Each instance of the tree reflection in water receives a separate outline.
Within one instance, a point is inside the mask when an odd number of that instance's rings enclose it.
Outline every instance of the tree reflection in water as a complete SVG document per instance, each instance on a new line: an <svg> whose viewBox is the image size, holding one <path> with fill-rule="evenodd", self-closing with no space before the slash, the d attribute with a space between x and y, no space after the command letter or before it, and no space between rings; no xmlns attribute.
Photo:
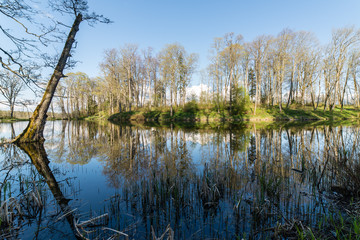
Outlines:
<svg viewBox="0 0 360 240"><path fill-rule="evenodd" d="M246 127L211 130L205 128L191 129L182 129L175 127L118 126L110 124L103 125L92 122L56 122L55 131L48 131L46 146L50 161L58 168L70 169L68 175L76 176L69 185L63 185L61 191L49 166L44 147L31 145L20 146L30 157L33 164L48 186L63 213L75 208L69 206L68 199L61 193L65 191L70 198L79 199L83 202L90 202L90 207L80 207L74 214L83 211L92 213L96 216L109 213L109 221L102 221L102 225L92 236L98 236L104 226L127 234L132 238L151 238L162 235L165 231L177 239L224 238L248 237L258 239L277 236L297 238L297 229L304 230L308 225L319 238L331 238L325 230L328 226L320 228L319 222L324 222L332 213L342 209L335 203L346 198L356 200L359 196L360 176L358 140L359 130L357 126L346 127L318 126L305 127L275 126L265 128L252 124ZM343 227L341 236L354 235L356 229ZM77 215L68 214L66 218L69 226L74 226L74 219ZM48 213L43 211L43 219L56 224ZM77 229L68 226L68 232L77 235ZM79 186L80 193L69 190L72 186ZM344 213L349 220L353 215ZM21 172L24 176L29 173Z"/></svg>
<svg viewBox="0 0 360 240"><path fill-rule="evenodd" d="M18 144L19 148L23 150L30 158L32 163L36 168L38 172L43 178L46 182L57 203L69 224L72 231L75 237L79 239L83 239L82 235L76 226L76 222L75 217L71 208L68 203L69 203L70 199L65 198L54 176L52 171L49 166L49 161L43 144L39 143L28 143L26 144Z"/></svg>

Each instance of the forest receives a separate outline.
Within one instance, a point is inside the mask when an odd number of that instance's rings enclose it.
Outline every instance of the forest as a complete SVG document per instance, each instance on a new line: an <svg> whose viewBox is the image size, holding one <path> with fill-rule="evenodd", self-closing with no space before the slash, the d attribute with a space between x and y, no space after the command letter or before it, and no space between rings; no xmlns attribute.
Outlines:
<svg viewBox="0 0 360 240"><path fill-rule="evenodd" d="M360 104L359 73L360 61L360 30L354 26L333 29L329 43L321 44L314 33L305 31L296 31L286 28L276 35L261 35L247 42L241 34L229 33L214 38L208 52L207 66L203 69L199 69L199 54L189 52L179 43L167 44L157 51L150 47L141 50L135 42L108 49L103 52L103 58L99 60L100 76L90 78L86 72L71 72L77 61L71 58L73 51L69 47L66 60L43 53L39 50L49 44L54 44L55 40L53 35L62 33L60 27L70 25L57 23L49 26L38 33L29 33L25 38L4 30L5 37L9 38L17 51L0 48L1 52L0 93L2 97L1 103L8 106L12 119L15 106L28 106L35 103L33 99L19 98L22 92L29 88L36 92L44 92L46 81L40 72L44 68L54 69L58 60L65 72L58 76L63 79L57 84L55 98L51 105L52 112L61 113L60 118L82 118L96 115L107 117L116 113L120 113L137 111L150 113L167 114L171 119L178 113L192 113L191 117L204 115L218 117L238 116L239 118L257 116L270 109L280 114L288 109L297 110L332 112L336 109L342 112L346 105L353 110L358 108ZM19 2L19 11L4 7L8 15L14 14L13 19L26 21L33 14L39 14L36 10ZM84 15L84 21L110 23L110 20L100 15ZM55 11L68 13L72 6L57 4ZM76 16L77 12L88 10L79 3L79 9L69 14ZM189 91L190 87L197 87L197 92ZM62 42L67 38L62 34ZM34 58L42 61L34 62Z"/></svg>
<svg viewBox="0 0 360 240"><path fill-rule="evenodd" d="M360 30L352 27L333 30L331 43L321 47L313 33L302 31L297 32L285 29L276 36L259 36L251 42L245 42L242 36L229 33L222 37L215 38L210 49L210 61L206 69L198 70L198 54L188 52L180 43L168 44L157 53L150 47L142 50L135 44L128 44L116 49L109 49L104 52L103 60L99 64L102 75L91 79L84 72L69 73L58 87L56 103L63 116L79 118L95 115L100 112L105 115L141 109L145 111L157 110L169 112L170 117L177 111L195 110L203 109L214 112L225 112L229 115L239 115L244 111L248 114L256 115L259 108L275 108L280 112L291 107L300 110L306 108L313 110L333 111L336 106L342 111L346 105L357 109L360 103L359 84L358 78L360 65L359 56ZM188 93L195 72L201 72L201 89L198 94Z"/></svg>

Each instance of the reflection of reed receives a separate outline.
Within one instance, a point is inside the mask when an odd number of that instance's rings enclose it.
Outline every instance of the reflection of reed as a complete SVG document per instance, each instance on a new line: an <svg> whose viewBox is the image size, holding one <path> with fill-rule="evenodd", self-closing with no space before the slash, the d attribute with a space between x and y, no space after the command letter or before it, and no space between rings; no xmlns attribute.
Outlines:
<svg viewBox="0 0 360 240"><path fill-rule="evenodd" d="M144 238L153 235L160 236L167 229L174 230L175 238L235 238L245 233L249 236L260 239L270 237L276 226L292 226L296 234L295 223L313 227L328 214L331 200L326 196L334 191L346 197L359 197L360 176L359 159L360 151L357 147L359 142L359 128L320 126L303 128L281 127L274 129L265 129L254 126L251 130L237 129L214 131L200 129L194 130L174 128L151 128L130 126L100 125L76 122L69 124L67 136L59 138L59 143L66 144L61 140L67 137L68 145L62 148L69 150L64 156L72 163L85 164L95 157L101 161L103 166L102 173L106 175L110 186L118 189L119 193L109 199L110 225L117 229L126 229L127 233L135 238Z"/></svg>
<svg viewBox="0 0 360 240"><path fill-rule="evenodd" d="M114 198L111 204L114 216L122 210L113 206L129 203L133 206L129 214L142 216L145 226L142 231L149 232L152 225L160 233L170 222L178 238L190 237L196 231L200 236L213 237L221 236L212 227L219 224L229 231L221 233L234 237L242 231L249 232L257 236L268 236L261 230L265 228L273 229L277 222L287 224L293 219L298 219L305 224L315 224L327 213L323 191L333 191L334 180L339 181L340 177L333 178L339 172L339 166L335 167L336 160L344 156L344 148L351 146L349 153L353 155L359 150L353 149L358 138L347 130L325 126L305 129L283 128L265 130L256 128L250 132L238 131L224 132L197 132L207 136L207 141L200 149L202 158L200 166L192 157L187 132L177 129L155 129L149 131L131 127L121 127L121 134L116 137L104 165L104 173L110 177L112 182L119 181L116 185L126 189L126 195ZM224 208L232 217L227 219L224 226ZM349 138L351 145L344 143L345 137L350 134L354 137ZM354 171L346 174L356 175Z"/></svg>

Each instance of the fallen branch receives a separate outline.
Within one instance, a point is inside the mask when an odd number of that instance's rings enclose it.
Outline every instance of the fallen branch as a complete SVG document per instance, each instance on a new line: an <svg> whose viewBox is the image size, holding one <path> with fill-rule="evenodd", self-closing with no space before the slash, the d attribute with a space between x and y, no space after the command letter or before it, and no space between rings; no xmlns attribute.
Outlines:
<svg viewBox="0 0 360 240"><path fill-rule="evenodd" d="M120 235L125 236L125 239L128 240L128 234L122 232L111 228L105 227L103 227L102 230L107 230L112 231Z"/></svg>
<svg viewBox="0 0 360 240"><path fill-rule="evenodd" d="M107 219L109 218L108 213L101 215L93 218L89 220L81 222L82 223L77 224L77 226L82 227L92 223L93 224L97 221L103 218L107 218Z"/></svg>
<svg viewBox="0 0 360 240"><path fill-rule="evenodd" d="M56 221L58 221L70 214L77 210L77 208L76 208L72 210L67 212L58 218Z"/></svg>

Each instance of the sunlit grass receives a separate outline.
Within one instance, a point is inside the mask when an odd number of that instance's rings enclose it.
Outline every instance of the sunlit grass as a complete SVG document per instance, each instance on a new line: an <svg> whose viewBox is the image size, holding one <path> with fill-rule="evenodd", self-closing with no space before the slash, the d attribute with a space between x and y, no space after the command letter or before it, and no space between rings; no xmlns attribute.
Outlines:
<svg viewBox="0 0 360 240"><path fill-rule="evenodd" d="M261 106L256 108L256 114L254 114L254 109L252 105L247 106L246 110L242 114L232 115L230 113L227 109L217 110L212 106L200 105L197 107L189 110L184 107L178 107L174 108L174 115L171 117L169 108L143 108L128 112L117 113L109 117L109 120L115 122L126 121L149 122L171 121L175 122L184 121L211 122L231 122L242 121L261 122L265 121L269 122L280 121L332 121L354 119L358 119L360 115L360 111L351 106L345 106L343 110L336 106L332 111L326 110L325 112L321 106L316 110L315 110L310 106L291 105L288 109L284 107L282 111L280 111L279 107L271 107Z"/></svg>

